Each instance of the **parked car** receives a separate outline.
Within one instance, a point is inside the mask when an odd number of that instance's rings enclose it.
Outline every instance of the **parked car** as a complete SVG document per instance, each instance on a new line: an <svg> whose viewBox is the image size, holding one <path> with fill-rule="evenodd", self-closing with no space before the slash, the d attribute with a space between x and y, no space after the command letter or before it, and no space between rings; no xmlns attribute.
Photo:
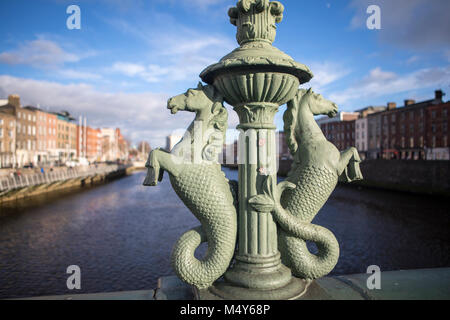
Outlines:
<svg viewBox="0 0 450 320"><path fill-rule="evenodd" d="M65 163L66 167L71 168L77 167L78 165L79 164L75 161L68 161Z"/></svg>
<svg viewBox="0 0 450 320"><path fill-rule="evenodd" d="M33 162L32 164L31 162L29 163L24 165L23 168L32 168L30 169L34 168Z"/></svg>
<svg viewBox="0 0 450 320"><path fill-rule="evenodd" d="M76 159L70 160L65 163L66 167L73 168L73 167L82 166L87 166L89 165L89 161L88 160L84 158L79 158L81 159Z"/></svg>

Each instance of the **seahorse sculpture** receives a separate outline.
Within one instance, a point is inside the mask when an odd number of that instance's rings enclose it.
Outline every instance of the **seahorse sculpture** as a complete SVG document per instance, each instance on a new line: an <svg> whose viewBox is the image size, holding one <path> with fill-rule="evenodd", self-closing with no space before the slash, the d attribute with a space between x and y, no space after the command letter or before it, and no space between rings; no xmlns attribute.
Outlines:
<svg viewBox="0 0 450 320"><path fill-rule="evenodd" d="M310 223L323 206L337 185L338 180L348 182L363 179L359 166L360 159L356 148L352 147L342 152L326 139L313 116L323 114L333 118L337 113L337 105L310 90L301 89L293 100L288 103L288 107L284 115L284 127L289 148L294 158L293 166L285 182L278 187L275 203L274 217L279 226L278 241L283 263L289 267L295 276L306 279L313 279L321 277L329 273L336 265L339 255L339 245L334 235L329 230ZM316 244L318 251L317 255L310 253L307 247L306 241L310 241Z"/></svg>
<svg viewBox="0 0 450 320"><path fill-rule="evenodd" d="M223 275L229 266L235 250L237 230L236 203L234 199L237 199L234 188L237 184L226 179L217 160L222 148L227 125L228 116L227 111L223 104L223 98L211 85L204 86L200 83L197 89L190 89L185 93L172 98L168 102L168 107L174 115L180 110L195 112L196 116L183 138L169 153L159 149L151 152L146 165L148 172L143 185L154 186L162 179L164 170L168 172L172 186L179 197L200 222L201 226L186 232L175 244L172 254L172 265L178 277L185 282L195 286L200 289L208 288L216 280ZM195 251L202 242L208 242L208 247L206 255L201 261L194 256Z"/></svg>

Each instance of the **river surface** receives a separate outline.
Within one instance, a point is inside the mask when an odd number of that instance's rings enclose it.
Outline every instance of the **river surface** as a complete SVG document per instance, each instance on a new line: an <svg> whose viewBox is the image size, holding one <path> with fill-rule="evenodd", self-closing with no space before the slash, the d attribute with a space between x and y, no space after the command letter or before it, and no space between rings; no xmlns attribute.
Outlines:
<svg viewBox="0 0 450 320"><path fill-rule="evenodd" d="M144 172L139 172L122 179L84 191L73 191L41 197L25 203L0 209L0 298L25 297L74 293L67 289L66 282L70 275L65 272L69 265L78 265L81 270L81 289L76 293L89 293L151 289L155 288L159 277L175 274L170 265L171 249L177 239L186 231L198 225L197 220L185 207L172 190L167 175L158 187L143 187ZM313 222L332 230L340 244L341 252L339 262L331 274L365 273L369 265L378 265L382 271L419 268L450 267L450 218L448 200L400 193L343 186L339 186ZM227 177L237 179L237 172L225 169Z"/></svg>

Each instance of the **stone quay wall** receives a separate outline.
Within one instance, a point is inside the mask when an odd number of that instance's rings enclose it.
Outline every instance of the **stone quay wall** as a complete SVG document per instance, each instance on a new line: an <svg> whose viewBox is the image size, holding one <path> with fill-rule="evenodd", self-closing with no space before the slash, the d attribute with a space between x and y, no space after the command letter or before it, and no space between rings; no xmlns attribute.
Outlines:
<svg viewBox="0 0 450 320"><path fill-rule="evenodd" d="M351 183L357 185L362 186L424 194L428 194L450 196L450 161L403 160L366 160L361 163L360 167L365 180ZM290 169L292 161L288 160L280 160L279 171L279 176L286 176Z"/></svg>

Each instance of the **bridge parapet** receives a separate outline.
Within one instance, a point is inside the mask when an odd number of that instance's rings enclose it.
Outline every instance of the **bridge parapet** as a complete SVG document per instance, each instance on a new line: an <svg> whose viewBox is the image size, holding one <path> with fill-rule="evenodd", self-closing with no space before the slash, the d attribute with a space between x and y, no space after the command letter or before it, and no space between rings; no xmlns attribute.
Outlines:
<svg viewBox="0 0 450 320"><path fill-rule="evenodd" d="M36 173L23 174L11 176L6 176L0 177L0 197L10 192L15 190L50 184L72 180L81 180L99 175L105 175L127 169L128 166L113 164L111 165L101 165L72 168L64 168L56 170Z"/></svg>

